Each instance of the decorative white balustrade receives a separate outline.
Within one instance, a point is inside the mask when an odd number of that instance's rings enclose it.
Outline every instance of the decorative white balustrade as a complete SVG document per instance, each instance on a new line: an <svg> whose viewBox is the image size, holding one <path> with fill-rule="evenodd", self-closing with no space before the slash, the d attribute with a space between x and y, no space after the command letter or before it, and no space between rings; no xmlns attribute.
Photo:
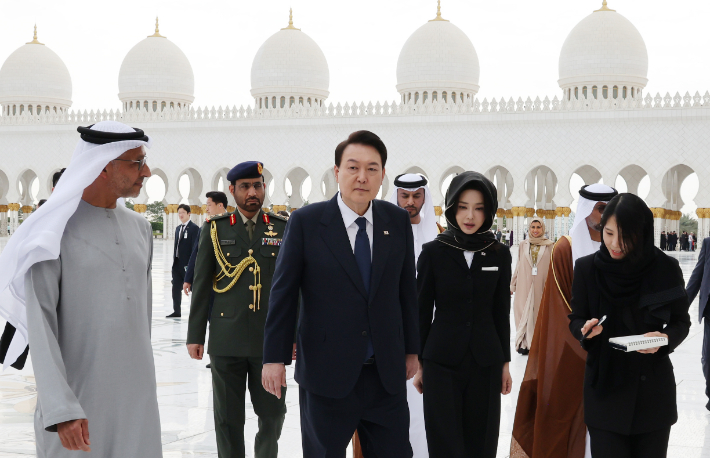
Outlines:
<svg viewBox="0 0 710 458"><path fill-rule="evenodd" d="M0 116L0 125L51 124L64 124L85 125L107 120L115 120L127 122L225 121L335 117L405 116L498 113L560 112L633 110L657 110L679 108L710 108L710 91L701 96L697 91L693 97L688 92L682 97L678 92L674 97L669 94L622 99L583 99L561 100L556 96L551 100L547 96L543 101L538 97L533 101L529 96L525 101L521 98L482 100L476 99L462 103L436 101L397 103L350 103L322 106L308 106L296 105L285 108L254 109L250 106L237 108L194 107L168 108L155 112L142 109L99 111L69 111L64 113L34 114L27 113L14 116Z"/></svg>

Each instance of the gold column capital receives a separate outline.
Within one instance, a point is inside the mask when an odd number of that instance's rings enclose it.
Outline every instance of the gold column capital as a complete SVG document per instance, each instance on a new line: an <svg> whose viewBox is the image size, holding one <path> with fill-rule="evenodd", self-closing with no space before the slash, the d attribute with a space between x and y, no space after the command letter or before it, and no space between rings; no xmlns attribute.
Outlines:
<svg viewBox="0 0 710 458"><path fill-rule="evenodd" d="M535 209L533 208L525 208L525 212L520 216L525 216L529 218L535 216Z"/></svg>
<svg viewBox="0 0 710 458"><path fill-rule="evenodd" d="M8 205L8 209L11 211L19 211L20 209L20 204L18 203L9 203Z"/></svg>
<svg viewBox="0 0 710 458"><path fill-rule="evenodd" d="M0 213L7 213L8 209L8 205L0 205Z"/></svg>
<svg viewBox="0 0 710 458"><path fill-rule="evenodd" d="M504 216L505 214L505 210L502 208L498 208L496 212L496 216L499 217L499 218ZM436 207L435 208L436 210Z"/></svg>
<svg viewBox="0 0 710 458"><path fill-rule="evenodd" d="M435 215L439 217L443 214L443 210L441 206L436 206L434 207ZM497 214L503 210L499 209L498 210ZM497 215L500 216L502 216L502 214Z"/></svg>
<svg viewBox="0 0 710 458"><path fill-rule="evenodd" d="M505 216L506 218L510 218L514 216L512 209L508 209L506 210L505 211Z"/></svg>
<svg viewBox="0 0 710 458"><path fill-rule="evenodd" d="M194 205L190 205L191 213L196 214L202 214L201 207L202 206Z"/></svg>
<svg viewBox="0 0 710 458"><path fill-rule="evenodd" d="M273 205L273 211L274 213L278 213L280 211L285 211L287 210L287 206L285 205Z"/></svg>
<svg viewBox="0 0 710 458"><path fill-rule="evenodd" d="M22 206L21 208L23 213L28 214L32 212L33 211L33 207L31 206Z"/></svg>
<svg viewBox="0 0 710 458"><path fill-rule="evenodd" d="M143 214L141 213L145 213L147 210L147 205L145 204L134 204L134 211Z"/></svg>

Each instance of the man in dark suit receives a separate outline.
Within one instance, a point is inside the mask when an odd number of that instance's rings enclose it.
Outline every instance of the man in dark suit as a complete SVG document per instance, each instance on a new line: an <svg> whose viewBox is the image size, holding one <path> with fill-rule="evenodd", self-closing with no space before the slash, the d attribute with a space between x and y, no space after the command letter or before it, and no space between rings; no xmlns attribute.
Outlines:
<svg viewBox="0 0 710 458"><path fill-rule="evenodd" d="M336 148L334 172L341 191L330 201L311 204L294 212L288 223L273 279L265 331L262 383L267 391L280 398L285 381L285 364L291 364L293 331L298 318L297 360L295 376L299 386L303 456L310 458L342 456L356 428L365 457L411 458L412 451L409 441L409 414L406 396L406 381L416 374L418 345L416 284L412 228L408 212L388 202L375 199L385 174L386 148L380 138L366 130L352 134ZM297 311L300 290L302 296L299 317Z"/></svg>
<svg viewBox="0 0 710 458"><path fill-rule="evenodd" d="M190 220L191 211L189 205L181 204L178 208L178 216L181 222L175 230L175 236L173 262L172 269L172 295L174 312L166 317L173 318L181 317L181 295L186 271L192 252L197 245L199 238L199 227Z"/></svg>
<svg viewBox="0 0 710 458"><path fill-rule="evenodd" d="M495 237L498 242L501 242L502 237L502 233L500 229L497 229Z"/></svg>
<svg viewBox="0 0 710 458"><path fill-rule="evenodd" d="M710 309L707 305L710 294L710 256L707 251L710 250L710 237L704 239L702 244L697 263L686 285L687 296L691 304L699 293L699 322L703 322L704 317L704 334L701 359L702 368L706 383L706 395L709 399L706 405L706 409L710 410Z"/></svg>

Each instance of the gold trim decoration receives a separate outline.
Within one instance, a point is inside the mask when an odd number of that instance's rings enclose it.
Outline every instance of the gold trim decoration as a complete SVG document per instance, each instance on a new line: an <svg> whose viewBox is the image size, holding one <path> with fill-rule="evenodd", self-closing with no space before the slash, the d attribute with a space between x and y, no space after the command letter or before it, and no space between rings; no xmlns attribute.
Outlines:
<svg viewBox="0 0 710 458"><path fill-rule="evenodd" d="M200 206L196 205L191 205L190 207L192 215L193 214L202 214L202 210Z"/></svg>
<svg viewBox="0 0 710 458"><path fill-rule="evenodd" d="M565 217L569 217L572 211L570 207L561 207L562 209L563 214Z"/></svg>
<svg viewBox="0 0 710 458"><path fill-rule="evenodd" d="M512 215L510 216L516 217L520 216L524 216L526 212L526 207L512 207L511 212L512 210Z"/></svg>
<svg viewBox="0 0 710 458"><path fill-rule="evenodd" d="M509 209L505 210L505 217L508 218L512 218L514 216L512 210L513 209Z"/></svg>
<svg viewBox="0 0 710 458"><path fill-rule="evenodd" d="M147 209L147 205L145 204L134 204L134 211L143 214L141 213L146 213Z"/></svg>
<svg viewBox="0 0 710 458"><path fill-rule="evenodd" d="M608 9L607 0L603 0L602 5L602 7L598 10L593 11L596 12L601 12L606 11L610 12L614 12L617 11L609 8Z"/></svg>
<svg viewBox="0 0 710 458"><path fill-rule="evenodd" d="M153 35L147 36L150 37L156 37L167 38L159 33L159 23L157 15L156 17L155 32Z"/></svg>
<svg viewBox="0 0 710 458"><path fill-rule="evenodd" d="M441 206L435 206L434 208L435 214L438 218L439 217L443 214L443 210ZM499 210L500 212L500 209Z"/></svg>
<svg viewBox="0 0 710 458"><path fill-rule="evenodd" d="M280 211L285 211L287 210L287 206L285 205L273 205L273 211L274 213L278 213Z"/></svg>
<svg viewBox="0 0 710 458"><path fill-rule="evenodd" d="M697 216L702 219L709 218L710 216L710 208L697 208L696 211Z"/></svg>
<svg viewBox="0 0 710 458"><path fill-rule="evenodd" d="M525 212L520 216L525 216L529 218L535 216L535 209L533 208L525 208Z"/></svg>
<svg viewBox="0 0 710 458"><path fill-rule="evenodd" d="M437 14L435 18L429 21L429 22L438 21L444 21L449 22L448 20L444 19L443 18L441 14L441 0L437 0Z"/></svg>
<svg viewBox="0 0 710 458"><path fill-rule="evenodd" d="M291 7L289 10L289 22L287 27L280 29L283 30L300 30L299 28L295 28L293 24L293 20L292 9Z"/></svg>
<svg viewBox="0 0 710 458"><path fill-rule="evenodd" d="M559 292L565 303L570 311L572 311L571 307L569 303L564 295L558 282L554 266L553 259L556 243L551 250L550 259L550 264L552 268L553 277ZM572 241L571 236L567 235L563 235L564 238L567 238L571 247Z"/></svg>
<svg viewBox="0 0 710 458"><path fill-rule="evenodd" d="M501 208L498 208L496 212L496 217L500 218L505 216L505 210Z"/></svg>
<svg viewBox="0 0 710 458"><path fill-rule="evenodd" d="M44 45L44 44L39 42L38 40L37 33L37 27L35 23L34 28L34 34L33 39L31 42L25 43L27 44L35 44Z"/></svg>
<svg viewBox="0 0 710 458"><path fill-rule="evenodd" d="M8 205L0 205L0 213L7 213L8 209Z"/></svg>
<svg viewBox="0 0 710 458"><path fill-rule="evenodd" d="M11 211L19 211L20 209L20 204L18 203L12 203L8 204L8 210Z"/></svg>
<svg viewBox="0 0 710 458"><path fill-rule="evenodd" d="M33 211L33 206L22 206L21 208L23 213L25 214L29 214L30 213Z"/></svg>
<svg viewBox="0 0 710 458"><path fill-rule="evenodd" d="M654 217L654 219L660 219L664 218L665 215L666 217L666 211L664 208L658 207L653 207L649 209L651 210Z"/></svg>
<svg viewBox="0 0 710 458"><path fill-rule="evenodd" d="M220 273L214 276L213 281L213 290L217 293L223 293L230 290L236 283L245 269L250 265L254 263L254 267L248 268L254 275L254 285L249 285L249 289L253 291L253 302L249 308L255 312L260 309L260 302L262 286L260 282L260 268L256 260L253 256L253 250L248 250L248 256L241 261L236 266L232 266L225 257L218 238L216 221L211 221L210 233L216 258L220 268ZM226 277L233 279L225 288L219 289L216 282Z"/></svg>

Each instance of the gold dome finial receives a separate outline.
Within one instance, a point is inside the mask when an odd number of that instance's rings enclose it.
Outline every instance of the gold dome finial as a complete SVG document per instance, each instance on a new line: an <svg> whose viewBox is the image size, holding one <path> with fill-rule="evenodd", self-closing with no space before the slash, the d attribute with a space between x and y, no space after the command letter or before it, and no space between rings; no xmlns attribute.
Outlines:
<svg viewBox="0 0 710 458"><path fill-rule="evenodd" d="M283 30L301 30L299 29L294 27L293 22L292 8L290 8L289 11L289 23L287 27L280 29Z"/></svg>
<svg viewBox="0 0 710 458"><path fill-rule="evenodd" d="M38 41L37 32L37 27L35 23L34 28L34 33L33 40L25 44L38 44L43 45L43 43L41 43Z"/></svg>
<svg viewBox="0 0 710 458"><path fill-rule="evenodd" d="M155 32L154 34L149 36L150 37L159 37L166 38L160 34L159 31L159 21L157 15L156 18Z"/></svg>
<svg viewBox="0 0 710 458"><path fill-rule="evenodd" d="M598 10L596 10L593 12L608 11L614 12L615 10L608 8L607 1L608 0L603 0L602 5L602 7Z"/></svg>
<svg viewBox="0 0 710 458"><path fill-rule="evenodd" d="M437 0L437 14L436 18L433 19L428 22L437 21L444 21L448 22L448 20L444 19L443 18L441 14L441 0Z"/></svg>

